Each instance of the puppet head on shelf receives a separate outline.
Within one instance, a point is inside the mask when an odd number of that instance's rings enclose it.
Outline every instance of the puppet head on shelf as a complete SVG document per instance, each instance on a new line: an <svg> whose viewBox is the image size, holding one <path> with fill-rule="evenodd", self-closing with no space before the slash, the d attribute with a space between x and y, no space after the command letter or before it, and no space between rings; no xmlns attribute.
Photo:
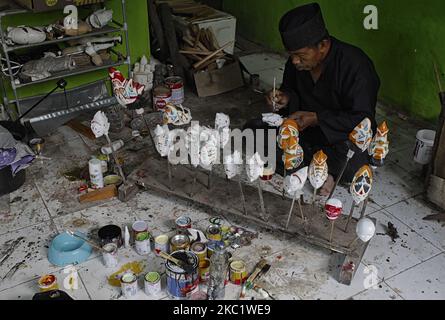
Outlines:
<svg viewBox="0 0 445 320"><path fill-rule="evenodd" d="M143 94L145 86L140 84L136 82L131 79L126 79L119 70L111 67L109 70L109 75L111 79L114 94L119 104L125 107L126 106L131 104L137 101L139 96Z"/></svg>

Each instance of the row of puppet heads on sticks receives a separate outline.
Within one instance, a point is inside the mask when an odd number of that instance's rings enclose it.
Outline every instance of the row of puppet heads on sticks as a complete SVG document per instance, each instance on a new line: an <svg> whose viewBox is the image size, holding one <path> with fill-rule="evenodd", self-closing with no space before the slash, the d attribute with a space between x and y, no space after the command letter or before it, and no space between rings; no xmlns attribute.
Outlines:
<svg viewBox="0 0 445 320"><path fill-rule="evenodd" d="M375 235L375 225L372 220L364 217L373 181L373 170L382 166L389 151L388 128L385 121L378 126L377 133L373 136L371 121L367 117L359 123L349 135L347 143L349 150L341 171L337 177L333 188L324 207L326 216L331 221L331 228L329 241L332 245L335 220L343 214L343 204L341 200L332 197L341 179L350 160L356 152L369 152L371 166L365 165L357 171L350 186L350 193L353 199L351 208L344 231L348 233L348 227L356 206L362 204L361 215L356 228L357 237L347 246L351 248L359 239L366 243ZM297 196L301 195L301 191L308 177L314 191L313 202L315 203L316 192L324 185L328 177L327 155L321 150L314 154L310 166L299 170L288 177L284 171L285 177L283 191L283 197L285 191L294 197L288 217L286 228L287 230L292 213L294 202ZM286 119L281 126L278 139L279 146L283 151L284 170L294 170L302 165L304 152L299 143L299 135L298 124L293 119ZM299 200L300 210L303 221L307 221L304 216L301 209L301 203Z"/></svg>
<svg viewBox="0 0 445 320"><path fill-rule="evenodd" d="M157 127L154 132L154 140L157 151L162 157L167 157L169 185L172 190L172 179L170 158L175 151L173 147L175 137L185 136L187 148L191 156L192 145L199 146L193 150L198 151L198 161L192 162L195 167L200 166L209 172L208 188L211 188L212 167L216 163L219 148L223 149L230 140L230 118L222 113L217 113L215 121L215 128L204 127L194 124L186 131L182 129L169 130L167 125ZM337 187L350 160L356 152L368 152L371 157L371 165L375 168L382 166L389 150L388 135L388 128L385 121L379 125L375 136L373 136L371 121L367 117L354 128L349 135L348 145L350 149L341 172L335 181L335 185L325 205L325 212L327 217L331 222L331 232L329 240L331 244L335 220L341 216L343 209L342 200L331 198ZM294 198L287 218L286 229L289 225L295 201L298 200L302 222L308 223L301 206L300 194L308 178L314 190L314 203L317 190L321 188L328 178L327 155L321 150L314 155L309 167L305 167L288 176L284 175L283 191ZM367 243L372 238L375 232L375 225L369 218L363 218L373 181L373 170L368 164L358 170L351 184L350 191L353 201L352 206L345 229L346 233L355 208L361 203L362 207L361 219L357 225L357 237L350 247L359 239ZM285 170L293 170L299 168L303 162L304 151L299 142L299 131L298 124L293 119L285 119L280 127L277 141L279 146L283 151L283 159ZM265 209L260 179L271 174L265 171L264 162L259 154L255 153L251 158L246 160L246 173L251 183L257 181L258 194L261 207L260 215L263 220L267 221L268 217ZM244 214L247 214L245 198L241 181L242 163L242 155L236 150L234 153L225 157L224 166L227 178L232 179L238 176L238 181ZM196 179L196 172L191 187L190 196L192 196Z"/></svg>

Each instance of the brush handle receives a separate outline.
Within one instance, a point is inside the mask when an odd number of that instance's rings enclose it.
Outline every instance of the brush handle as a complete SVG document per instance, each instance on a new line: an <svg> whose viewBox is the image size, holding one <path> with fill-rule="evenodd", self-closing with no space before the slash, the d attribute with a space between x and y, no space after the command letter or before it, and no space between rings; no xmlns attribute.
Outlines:
<svg viewBox="0 0 445 320"><path fill-rule="evenodd" d="M69 234L82 240L86 242L92 246L93 247L103 252L107 252L108 253L106 250L101 247L100 247L94 243L89 240L86 239L78 235L73 232L69 232Z"/></svg>
<svg viewBox="0 0 445 320"><path fill-rule="evenodd" d="M159 255L164 258L174 263L179 266L182 266L182 262L179 260L166 253L161 251L160 253L159 251Z"/></svg>

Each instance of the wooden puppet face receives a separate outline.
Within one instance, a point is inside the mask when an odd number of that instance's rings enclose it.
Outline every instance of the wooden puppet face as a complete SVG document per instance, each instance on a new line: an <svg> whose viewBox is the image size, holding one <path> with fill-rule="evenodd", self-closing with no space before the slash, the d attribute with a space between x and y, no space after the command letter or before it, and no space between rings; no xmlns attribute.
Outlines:
<svg viewBox="0 0 445 320"><path fill-rule="evenodd" d="M342 202L338 199L332 198L327 201L325 205L325 209L326 217L330 220L336 220L342 213Z"/></svg>
<svg viewBox="0 0 445 320"><path fill-rule="evenodd" d="M308 175L308 167L305 167L294 173L291 175L286 177L284 181L284 187L285 189L288 194L293 195L297 192L301 191L303 188L305 183L306 183Z"/></svg>
<svg viewBox="0 0 445 320"><path fill-rule="evenodd" d="M327 155L321 150L315 154L313 158L309 167L309 179L312 186L316 189L321 188L325 182L328 176Z"/></svg>
<svg viewBox="0 0 445 320"><path fill-rule="evenodd" d="M361 151L365 151L369 146L371 142L372 138L372 134L371 122L369 118L365 118L360 124L356 126L349 136L350 141L354 143Z"/></svg>
<svg viewBox="0 0 445 320"><path fill-rule="evenodd" d="M389 144L387 135L388 135L389 130L387 126L386 121L384 121L378 126L377 133L373 139L371 143L368 151L369 155L373 157L373 159L377 160L377 163L383 164L383 161L386 157L389 151Z"/></svg>
<svg viewBox="0 0 445 320"><path fill-rule="evenodd" d="M298 125L295 120L290 119L286 119L281 126L279 131L279 135L277 139L279 146L283 151L288 153L295 154L295 150L297 147L299 140L299 136Z"/></svg>
<svg viewBox="0 0 445 320"><path fill-rule="evenodd" d="M298 144L295 150L295 154L286 153L283 153L283 159L284 165L286 170L291 170L299 167L303 161L304 156L304 152L301 146L299 145Z"/></svg>
<svg viewBox="0 0 445 320"><path fill-rule="evenodd" d="M368 196L371 190L373 177L371 169L367 164L361 168L359 170L356 174L352 182L350 189L351 194L356 204L357 204L365 200Z"/></svg>

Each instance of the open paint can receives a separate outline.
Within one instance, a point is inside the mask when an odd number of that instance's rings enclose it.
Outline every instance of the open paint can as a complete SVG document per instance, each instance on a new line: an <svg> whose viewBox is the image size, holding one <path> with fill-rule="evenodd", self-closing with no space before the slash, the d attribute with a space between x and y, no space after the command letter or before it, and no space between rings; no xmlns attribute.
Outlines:
<svg viewBox="0 0 445 320"><path fill-rule="evenodd" d="M143 234L142 237L145 237L145 235L148 235L148 224L144 221L137 221L132 224L132 228L134 239L136 239L137 238L139 234Z"/></svg>
<svg viewBox="0 0 445 320"><path fill-rule="evenodd" d="M191 222L192 224L191 218L185 216L181 216L175 220L175 222L177 229L190 229L191 227Z"/></svg>
<svg viewBox="0 0 445 320"><path fill-rule="evenodd" d="M183 103L184 101L184 86L182 78L178 76L173 76L165 79L165 84L169 87L171 91L171 95L170 102L173 104L178 105Z"/></svg>
<svg viewBox="0 0 445 320"><path fill-rule="evenodd" d="M206 235L207 239L215 241L220 241L222 240L222 236L221 227L218 225L210 225L207 229Z"/></svg>
<svg viewBox="0 0 445 320"><path fill-rule="evenodd" d="M165 235L160 235L155 238L154 241L154 250L156 255L160 255L159 254L161 251L167 253L169 252L169 239L168 235L167 235L163 234Z"/></svg>
<svg viewBox="0 0 445 320"><path fill-rule="evenodd" d="M121 278L121 286L122 294L125 298L129 298L133 297L137 294L138 288L137 277L134 273L130 272L126 272L128 273L123 274Z"/></svg>
<svg viewBox="0 0 445 320"><path fill-rule="evenodd" d="M119 249L121 247L123 243L122 238L122 231L120 227L115 225L108 225L99 229L98 234L102 246L106 245L108 243L112 243L116 244Z"/></svg>
<svg viewBox="0 0 445 320"><path fill-rule="evenodd" d="M51 275L45 275L40 278L38 282L39 287L41 292L45 292L55 290L59 289L58 288L57 279L55 275L49 274Z"/></svg>
<svg viewBox="0 0 445 320"><path fill-rule="evenodd" d="M242 285L247 279L247 274L246 267L244 262L240 260L235 260L237 261L233 261L230 263L229 272L229 276L230 282L231 282L236 285Z"/></svg>
<svg viewBox="0 0 445 320"><path fill-rule="evenodd" d="M159 273L157 272L149 272L145 275L144 280L144 290L147 295L158 295L161 291L161 277Z"/></svg>
<svg viewBox="0 0 445 320"><path fill-rule="evenodd" d="M181 234L177 234L170 239L170 246L171 252L174 252L180 250L189 250L190 248L190 239L187 235Z"/></svg>
<svg viewBox="0 0 445 320"><path fill-rule="evenodd" d="M198 290L199 281L198 266L198 258L194 252L181 250L172 253L171 256L178 259L186 260L191 267L193 271L189 274L180 267L168 260L165 265L166 266L167 284L167 288L168 294L171 298L179 300L188 300L192 294Z"/></svg>
<svg viewBox="0 0 445 320"><path fill-rule="evenodd" d="M153 104L154 108L156 111L160 111L164 109L169 102L170 104L172 94L171 89L167 86L157 86L152 90L153 94Z"/></svg>
<svg viewBox="0 0 445 320"><path fill-rule="evenodd" d="M140 255L147 255L149 254L151 250L150 243L150 237L148 232L144 232L142 233L138 233L135 238L135 248L136 252Z"/></svg>
<svg viewBox="0 0 445 320"><path fill-rule="evenodd" d="M191 246L190 250L196 254L197 255L200 262L207 258L207 249L206 244L205 244L201 242L194 242Z"/></svg>
<svg viewBox="0 0 445 320"><path fill-rule="evenodd" d="M204 283L208 282L208 281L210 278L210 266L211 264L210 259L206 258L200 261L199 262L199 271L200 281Z"/></svg>
<svg viewBox="0 0 445 320"><path fill-rule="evenodd" d="M103 257L104 265L108 268L112 268L117 266L118 264L118 248L116 244L112 243L108 243L102 247L105 251L103 253Z"/></svg>

